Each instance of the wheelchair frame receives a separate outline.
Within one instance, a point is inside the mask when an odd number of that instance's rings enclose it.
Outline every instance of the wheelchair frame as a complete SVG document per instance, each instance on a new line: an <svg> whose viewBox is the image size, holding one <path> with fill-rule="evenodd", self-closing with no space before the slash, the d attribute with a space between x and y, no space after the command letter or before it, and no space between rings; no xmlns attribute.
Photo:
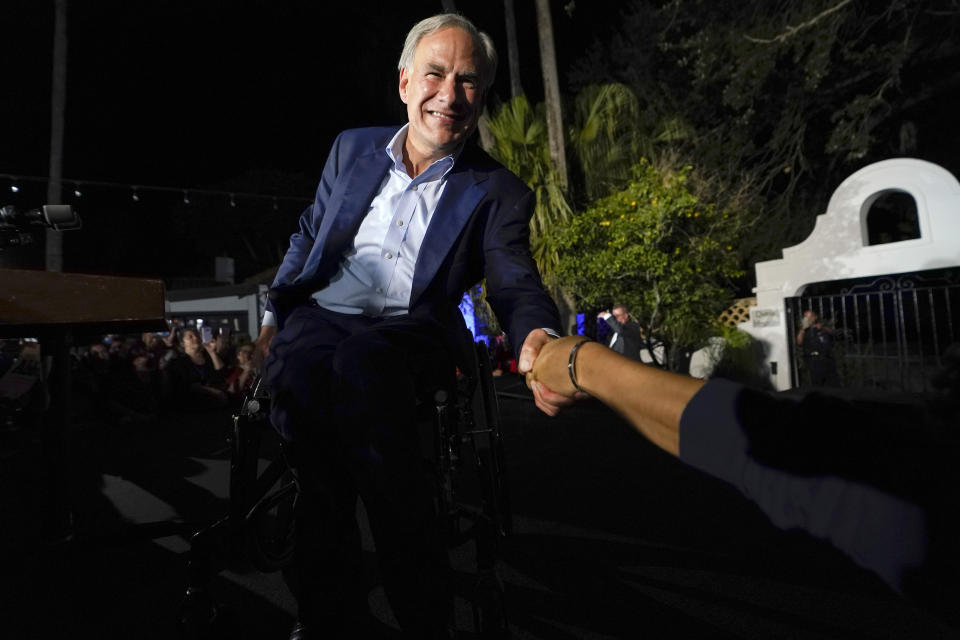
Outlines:
<svg viewBox="0 0 960 640"><path fill-rule="evenodd" d="M459 376L454 399L443 389L434 394L434 458L430 460L437 487L437 513L443 519L447 548L456 548L471 540L475 541L477 574L472 601L474 630L485 637L509 637L509 629L502 584L496 571L501 540L512 532L512 515L505 483L499 409L490 362L484 345L477 343L471 351L470 374ZM228 514L192 536L188 560L188 584L181 607L179 624L182 638L198 638L215 623L218 608L209 593L208 584L222 569L244 560L263 572L277 571L292 561L294 545L294 512L300 484L294 467L290 464L289 446L274 430L268 420L269 394L259 380L233 419ZM460 474L464 462L469 460L479 476L479 506L466 504L460 497ZM259 464L264 447L272 447L274 455L266 466ZM469 447L468 457L464 457L464 445Z"/></svg>

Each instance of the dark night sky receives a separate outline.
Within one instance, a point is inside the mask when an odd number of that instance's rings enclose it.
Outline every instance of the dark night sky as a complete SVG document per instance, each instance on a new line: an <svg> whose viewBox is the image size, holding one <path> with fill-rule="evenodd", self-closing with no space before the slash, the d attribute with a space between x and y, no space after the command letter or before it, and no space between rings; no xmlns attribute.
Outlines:
<svg viewBox="0 0 960 640"><path fill-rule="evenodd" d="M338 132L349 127L402 123L406 116L398 96L396 64L406 32L417 21L442 10L440 0L322 2L314 0L182 1L70 0L68 18L68 77L63 178L74 180L274 194L311 198L330 144ZM80 211L84 228L65 237L65 270L165 277L211 276L214 255L235 256L240 279L275 264L305 202L284 200L275 212L265 199L228 207L225 199L191 197L191 205L183 206L180 193L145 195L135 205L128 190L84 187L82 200L73 199L73 184L66 182L63 197ZM5 26L0 55L4 86L0 96L0 174L48 176L53 15L53 0L5 0L0 3L0 24ZM623 0L592 0L567 13L568 2L552 2L560 82L575 58L614 21ZM493 37L501 57L495 93L506 99L509 95L503 3L499 0L456 0L458 9ZM543 98L534 7L530 0L515 1L524 88L533 102ZM31 209L45 202L45 184L28 184L12 195L7 181L0 180L0 203ZM0 265L42 266L42 252L33 248L29 256L0 255Z"/></svg>
<svg viewBox="0 0 960 640"><path fill-rule="evenodd" d="M183 186L213 185L254 168L318 174L326 152L336 133L346 127L399 122L404 115L396 90L396 63L405 33L414 22L440 10L440 0L389 3L359 0L343 3L280 0L237 2L148 2L108 0L85 2L71 1L68 22L69 57L64 177L115 182ZM50 71L53 0L7 0L0 9L0 20L9 36L2 47L5 88L0 104L0 173L47 175L48 169ZM571 19L556 1L554 17L561 77L576 53L583 50L621 3L606 1L578 8ZM504 97L509 94L502 6L500 0L458 0L457 7L493 36L502 58L496 91ZM525 89L535 101L542 96L533 2L516 1Z"/></svg>

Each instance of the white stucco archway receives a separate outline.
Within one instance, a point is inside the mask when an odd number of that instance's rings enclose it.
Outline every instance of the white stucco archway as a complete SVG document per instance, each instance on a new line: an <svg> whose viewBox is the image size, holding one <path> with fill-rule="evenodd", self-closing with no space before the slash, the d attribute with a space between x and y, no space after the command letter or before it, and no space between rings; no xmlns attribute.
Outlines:
<svg viewBox="0 0 960 640"><path fill-rule="evenodd" d="M751 309L751 318L739 327L765 343L768 354L766 364L771 381L778 390L790 388L789 344L783 299L801 294L805 285L812 283L929 270L960 265L960 184L953 175L938 165L917 159L897 158L872 164L852 174L833 193L825 213L818 216L813 232L802 243L782 250L783 259L756 263L757 305ZM867 215L871 206L881 194L894 191L906 192L916 201L919 238L884 244L867 245Z"/></svg>

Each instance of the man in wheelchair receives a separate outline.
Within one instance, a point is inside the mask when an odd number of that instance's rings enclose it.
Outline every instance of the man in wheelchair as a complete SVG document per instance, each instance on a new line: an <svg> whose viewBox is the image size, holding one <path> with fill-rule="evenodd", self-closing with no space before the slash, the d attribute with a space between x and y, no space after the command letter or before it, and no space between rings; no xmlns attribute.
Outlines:
<svg viewBox="0 0 960 640"><path fill-rule="evenodd" d="M544 291L528 247L528 226L535 197L520 180L481 151L472 140L486 92L495 77L496 58L491 39L458 14L443 14L421 21L408 33L398 67L400 99L406 104L409 121L404 127L348 130L338 136L328 156L314 203L304 211L273 285L257 347L272 395L271 422L291 444L302 485L296 513L295 590L300 617L292 638L347 636L367 614L367 596L361 583L361 548L355 514L357 495L364 500L376 546L385 591L402 630L411 638L448 638L452 603L448 560L414 423L418 396L451 383L455 364L463 363L463 320L457 306L464 291L486 277L488 300L518 350L520 373L529 371L539 351L560 325L555 305ZM572 401L535 386L537 405L550 415Z"/></svg>

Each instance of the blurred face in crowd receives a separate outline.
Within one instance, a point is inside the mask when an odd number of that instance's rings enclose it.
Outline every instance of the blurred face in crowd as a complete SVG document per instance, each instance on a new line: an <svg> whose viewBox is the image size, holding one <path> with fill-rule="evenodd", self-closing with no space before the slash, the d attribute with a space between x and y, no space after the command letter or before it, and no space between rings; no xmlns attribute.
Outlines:
<svg viewBox="0 0 960 640"><path fill-rule="evenodd" d="M615 307L611 312L617 321L622 324L627 322L629 315L625 307Z"/></svg>
<svg viewBox="0 0 960 640"><path fill-rule="evenodd" d="M240 365L243 365L250 361L253 353L253 347L250 345L246 345L237 350L237 360Z"/></svg>
<svg viewBox="0 0 960 640"><path fill-rule="evenodd" d="M202 348L201 341L196 331L192 329L185 329L183 332L182 342L184 350L189 354L193 354L199 352Z"/></svg>
<svg viewBox="0 0 960 640"><path fill-rule="evenodd" d="M150 371L149 362L149 358L144 355L139 355L134 358L132 363L135 370L139 372L142 371Z"/></svg>
<svg viewBox="0 0 960 640"><path fill-rule="evenodd" d="M479 117L482 93L480 82L481 60L472 37L460 28L448 27L422 38L418 43L411 66L400 71L399 89L401 100L406 104L409 124L405 150L412 163L424 159L431 162L450 154L473 132Z"/></svg>

